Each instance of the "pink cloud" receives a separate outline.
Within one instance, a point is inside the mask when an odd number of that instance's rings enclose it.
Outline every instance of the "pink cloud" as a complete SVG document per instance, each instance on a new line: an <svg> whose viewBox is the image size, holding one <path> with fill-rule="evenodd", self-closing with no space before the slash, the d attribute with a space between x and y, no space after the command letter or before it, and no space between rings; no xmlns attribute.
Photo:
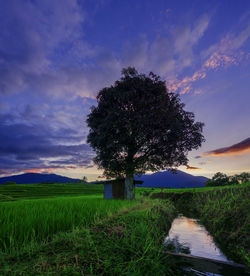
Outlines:
<svg viewBox="0 0 250 276"><path fill-rule="evenodd" d="M250 54L245 52L240 49L246 41L250 36L250 27L248 27L237 35L233 34L229 34L221 40L218 44L214 45L208 49L207 53L208 57L203 63L200 69L194 72L191 77L185 77L181 80L176 79L168 80L167 85L170 91L177 92L181 94L185 94L190 92L193 90L192 83L205 78L210 70L216 71L220 68L226 68L232 65L236 66L244 59L250 59Z"/></svg>

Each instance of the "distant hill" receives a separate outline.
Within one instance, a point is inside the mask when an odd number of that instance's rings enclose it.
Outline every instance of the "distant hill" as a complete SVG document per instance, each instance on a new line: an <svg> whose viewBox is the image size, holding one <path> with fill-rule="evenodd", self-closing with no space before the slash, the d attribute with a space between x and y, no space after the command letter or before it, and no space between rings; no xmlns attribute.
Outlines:
<svg viewBox="0 0 250 276"><path fill-rule="evenodd" d="M167 187L168 188L183 188L200 187L204 187L207 180L209 180L208 178L201 176L194 176L187 173L181 171L177 171L177 174L173 174L172 172L168 171L162 171L164 172L159 172L151 174L145 174L140 177L136 176L135 179L144 181L143 185L138 185L138 187L163 188ZM8 181L12 181L18 184L47 183L66 183L70 182L72 183L79 182L81 179L75 179L53 174L26 173L26 174L17 175L5 177L0 178L0 184L3 184Z"/></svg>
<svg viewBox="0 0 250 276"><path fill-rule="evenodd" d="M81 180L79 179L75 179L62 176L54 174L48 174L30 173L26 173L24 174L11 176L5 177L0 178L0 184L3 184L8 181L12 181L17 183L18 184L25 184L40 183L44 182L49 183L63 183L74 182L78 182Z"/></svg>
<svg viewBox="0 0 250 276"><path fill-rule="evenodd" d="M167 188L187 188L204 187L206 182L206 181L210 180L208 178L201 176L194 176L190 174L177 170L177 173L175 174L169 171L158 172L151 174L147 174L143 175L140 177L136 177L134 178L138 180L142 180L145 182L141 185L138 185L138 187Z"/></svg>

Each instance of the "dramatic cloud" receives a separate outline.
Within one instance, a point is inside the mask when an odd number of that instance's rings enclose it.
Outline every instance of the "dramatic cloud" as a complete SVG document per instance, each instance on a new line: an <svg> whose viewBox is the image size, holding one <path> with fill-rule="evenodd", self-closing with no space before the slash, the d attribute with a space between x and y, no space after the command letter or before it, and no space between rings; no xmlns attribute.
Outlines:
<svg viewBox="0 0 250 276"><path fill-rule="evenodd" d="M174 26L167 32L149 42L147 35L141 35L131 41L124 43L123 53L117 56L109 50L104 48L100 45L91 45L83 39L84 35L85 14L82 8L76 0L54 1L24 1L4 2L3 7L0 11L0 22L2 27L0 31L0 62L1 66L0 95L7 95L13 93L34 94L56 97L68 95L94 97L101 88L109 85L120 76L121 68L132 65L140 70L153 71L165 77L174 76L193 64L195 59L194 48L202 37L209 25L211 16L204 14L197 18L194 24L186 24L178 27ZM170 80L169 84L172 91L174 86ZM25 9L25 13L19 12ZM15 36L9 36L11 32Z"/></svg>
<svg viewBox="0 0 250 276"><path fill-rule="evenodd" d="M224 35L227 31L223 31L223 40L220 32L212 40L206 36L213 26L212 22L214 13L201 9L199 14L190 20L191 8L189 12L166 7L161 14L157 12L150 17L153 10L143 14L141 18L131 14L131 25L123 10L118 22L110 27L108 23L114 20L101 10L113 4L106 0L101 4L91 4L92 1L64 0L20 0L0 1L0 159L0 174L24 172L46 172L62 169L83 167L92 168L93 152L86 143L88 129L86 123L86 118L91 106L96 104L95 97L100 89L111 84L120 77L121 69L128 66L134 66L141 72L153 71L167 81L170 90L183 94L193 91L195 95L201 93L203 89L193 89L194 83L205 78L209 72L232 65L237 65L249 56L243 48L250 36L249 15L241 19L242 26ZM133 23L140 22L151 22L146 28ZM187 169L198 169L189 165ZM163 16L159 22L157 16ZM183 19L177 22L176 18Z"/></svg>
<svg viewBox="0 0 250 276"><path fill-rule="evenodd" d="M164 77L174 76L179 73L184 69L191 66L194 62L195 58L194 52L194 48L202 37L209 25L211 15L204 14L195 20L194 25L188 24L176 27L176 26L171 27L171 31L167 32L163 35L157 37L150 43L146 36L140 36L134 41L126 44L121 62L122 66L127 66L132 65L141 70L149 70L157 73Z"/></svg>
<svg viewBox="0 0 250 276"><path fill-rule="evenodd" d="M66 107L54 104L54 110L47 109L47 105L35 106L27 105L26 107L14 112L11 114L0 114L0 174L5 174L31 171L48 171L55 170L59 168L73 168L86 167L90 165L94 154L91 149L86 143L86 139L87 131L86 127L84 128L87 113L93 100L83 99L81 104L72 101L70 107ZM82 117L78 116L82 113Z"/></svg>
<svg viewBox="0 0 250 276"><path fill-rule="evenodd" d="M204 153L203 156L222 156L235 155L243 153L250 152L250 138L248 138L238 143L228 147L221 148Z"/></svg>
<svg viewBox="0 0 250 276"><path fill-rule="evenodd" d="M76 0L52 1L47 0L41 1L17 1L1 1L0 18L0 23L1 27L0 34L0 96L21 93L27 97L31 94L35 94L43 96L56 97L68 95L74 96L78 95L83 96L94 97L100 88L111 83L119 76L122 67L110 52L98 46L89 45L83 38L84 34L85 13L82 8Z"/></svg>
<svg viewBox="0 0 250 276"><path fill-rule="evenodd" d="M56 86L58 76L54 69L57 62L56 56L52 56L53 52L56 51L58 46L63 44L65 48L71 53L78 52L85 45L80 40L80 28L84 18L83 14L76 0L56 1L13 1L1 1L0 18L1 29L0 34L1 44L0 42L1 65L0 93L6 94L24 91L30 88L37 88L45 87L49 85Z"/></svg>
<svg viewBox="0 0 250 276"><path fill-rule="evenodd" d="M1 174L29 171L44 171L81 166L90 167L93 153L86 143L86 137L88 130L84 122L91 106L96 101L91 101L100 89L113 83L115 79L119 78L122 67L133 65L142 70L152 70L163 75L190 66L194 57L193 48L203 35L208 26L210 18L206 15L200 16L192 26L188 25L172 29L172 33L168 33L170 40L164 36L160 36L149 42L146 35L142 35L133 41L126 43L120 57L99 45L91 45L84 39L84 29L86 18L84 7L76 0L52 1L21 1L15 0L10 2L2 1L0 12L0 76L0 160Z"/></svg>

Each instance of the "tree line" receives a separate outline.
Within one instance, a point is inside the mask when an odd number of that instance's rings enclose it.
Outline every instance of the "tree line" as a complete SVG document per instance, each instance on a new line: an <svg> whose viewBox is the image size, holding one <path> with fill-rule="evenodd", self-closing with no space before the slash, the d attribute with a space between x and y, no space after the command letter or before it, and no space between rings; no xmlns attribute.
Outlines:
<svg viewBox="0 0 250 276"><path fill-rule="evenodd" d="M206 186L210 187L214 186L218 186L233 185L238 184L245 183L250 181L250 173L244 172L240 173L242 174L238 174L231 176L227 176L226 174L219 172L217 172L212 178L212 179L206 182Z"/></svg>

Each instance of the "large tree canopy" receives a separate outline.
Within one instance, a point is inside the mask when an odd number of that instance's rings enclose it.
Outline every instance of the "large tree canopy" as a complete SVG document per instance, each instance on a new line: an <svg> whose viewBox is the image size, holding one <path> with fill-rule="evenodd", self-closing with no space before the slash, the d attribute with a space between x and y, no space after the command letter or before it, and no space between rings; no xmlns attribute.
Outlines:
<svg viewBox="0 0 250 276"><path fill-rule="evenodd" d="M184 105L180 100L179 96L167 90L165 82L160 79L160 77L152 73L148 75L140 74L133 68L123 69L121 79L115 82L115 84L107 88L103 88L97 96L98 105L92 108L91 112L88 116L87 122L90 129L88 137L88 142L92 146L96 153L96 157L94 161L100 169L104 169L104 175L111 177L127 177L130 186L135 173L139 174L149 171L155 171L165 169L175 168L181 165L186 165L188 161L187 156L188 151L198 148L204 140L202 133L203 124L195 121L193 112L184 111ZM132 195L128 196L134 198L132 185L130 188Z"/></svg>

